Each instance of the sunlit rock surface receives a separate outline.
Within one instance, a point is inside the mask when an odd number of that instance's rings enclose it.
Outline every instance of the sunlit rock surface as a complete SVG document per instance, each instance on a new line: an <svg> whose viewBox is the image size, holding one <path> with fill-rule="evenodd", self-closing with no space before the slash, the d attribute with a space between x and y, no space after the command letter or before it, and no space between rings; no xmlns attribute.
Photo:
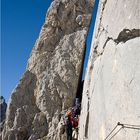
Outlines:
<svg viewBox="0 0 140 140"><path fill-rule="evenodd" d="M132 1L132 0L127 1L125 0L100 0L99 5L97 16L96 23L91 49L88 65L84 86L81 115L80 119L79 140L104 140L117 124L119 122L125 124L140 125L140 64L140 23L139 25L140 18L139 11L140 5L139 0ZM140 130L126 128L122 128L111 140L140 140ZM107 140L122 126L118 126L115 130Z"/></svg>

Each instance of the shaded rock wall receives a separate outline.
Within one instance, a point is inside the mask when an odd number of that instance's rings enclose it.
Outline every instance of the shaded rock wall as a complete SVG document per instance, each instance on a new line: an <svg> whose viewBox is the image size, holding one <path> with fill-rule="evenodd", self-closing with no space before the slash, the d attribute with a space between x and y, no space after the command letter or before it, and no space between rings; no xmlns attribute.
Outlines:
<svg viewBox="0 0 140 140"><path fill-rule="evenodd" d="M6 117L5 127L3 133L3 140L35 140L39 139L52 140L66 139L65 135L61 135L61 123L63 119L63 114L72 104L74 98L75 98L83 60L84 56L85 46L85 42L92 11L94 0L54 0L49 8L47 13L45 22L41 29L40 35L36 42L31 54L30 58L28 62L27 69L11 96L8 106Z"/></svg>
<svg viewBox="0 0 140 140"><path fill-rule="evenodd" d="M7 102L6 104L5 100L3 96L0 96L0 140L1 140L2 135L2 131L4 126L6 116Z"/></svg>
<svg viewBox="0 0 140 140"><path fill-rule="evenodd" d="M139 10L140 4L138 0L133 1L131 0L100 0L99 5L97 16L95 29L90 54L86 76L84 86L81 115L80 120L79 140L104 140L110 132L111 132L118 122L129 124L140 125L140 101L139 103L140 95L140 56L140 27L139 23L140 19ZM140 139L140 130L130 129L123 128L112 140L136 140ZM120 127L117 127L115 131L116 132Z"/></svg>
<svg viewBox="0 0 140 140"><path fill-rule="evenodd" d="M5 100L3 96L0 96L0 123L4 121L6 116L5 117L7 106L7 102L6 104Z"/></svg>

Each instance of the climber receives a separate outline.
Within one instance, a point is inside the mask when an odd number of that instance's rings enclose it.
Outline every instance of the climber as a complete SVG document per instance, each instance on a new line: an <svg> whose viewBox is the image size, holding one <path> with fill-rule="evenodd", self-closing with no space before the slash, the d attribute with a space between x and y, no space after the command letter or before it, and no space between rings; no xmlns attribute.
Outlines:
<svg viewBox="0 0 140 140"><path fill-rule="evenodd" d="M80 98L76 98L75 100L74 107L72 109L73 115L74 117L78 117L80 114L81 109L81 105L79 99Z"/></svg>
<svg viewBox="0 0 140 140"><path fill-rule="evenodd" d="M66 130L67 136L67 140L72 140L72 111L70 110L66 112L66 123L65 121L66 125Z"/></svg>
<svg viewBox="0 0 140 140"><path fill-rule="evenodd" d="M79 117L81 109L80 99L79 98L75 98L75 101L72 108L67 111L65 117L65 123L67 136L67 140L72 140L72 135L73 131L75 131L77 136L78 136L78 131Z"/></svg>

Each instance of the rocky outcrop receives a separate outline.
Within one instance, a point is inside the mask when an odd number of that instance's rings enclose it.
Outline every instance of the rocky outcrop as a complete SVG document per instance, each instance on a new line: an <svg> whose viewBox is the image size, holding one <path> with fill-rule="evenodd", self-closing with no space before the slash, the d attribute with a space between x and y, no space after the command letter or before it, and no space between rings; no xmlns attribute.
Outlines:
<svg viewBox="0 0 140 140"><path fill-rule="evenodd" d="M0 133L3 129L3 127L5 120L6 115L7 103L5 101L4 97L2 96L0 96Z"/></svg>
<svg viewBox="0 0 140 140"><path fill-rule="evenodd" d="M5 101L4 97L2 96L0 96L0 140L1 140L2 135L2 131L4 126L6 114L7 104Z"/></svg>
<svg viewBox="0 0 140 140"><path fill-rule="evenodd" d="M48 10L45 22L42 28L38 39L35 44L28 62L27 69L11 96L8 106L5 125L3 132L3 140L54 140L65 139L65 135L61 134L61 123L63 119L63 114L72 104L74 97L75 99L79 79L81 74L82 62L83 62L85 47L85 42L92 11L92 8L94 4L94 0L54 0Z"/></svg>
<svg viewBox="0 0 140 140"><path fill-rule="evenodd" d="M0 123L4 121L5 120L5 116L7 107L7 102L6 104L5 100L3 96L0 96L0 112L1 110L0 115Z"/></svg>
<svg viewBox="0 0 140 140"><path fill-rule="evenodd" d="M140 130L132 128L132 129L124 127L119 123L140 126L140 101L139 103L140 95L140 85L139 87L140 79L140 58L139 60L140 52L140 28L139 23L140 19L139 12L139 0L132 1L116 0L101 0L99 3L95 29L91 49L88 65L84 86L81 115L80 120L79 140L109 140L112 136L112 140L138 140L140 137ZM111 135L108 138L106 137L111 133ZM113 129L113 134L111 132Z"/></svg>

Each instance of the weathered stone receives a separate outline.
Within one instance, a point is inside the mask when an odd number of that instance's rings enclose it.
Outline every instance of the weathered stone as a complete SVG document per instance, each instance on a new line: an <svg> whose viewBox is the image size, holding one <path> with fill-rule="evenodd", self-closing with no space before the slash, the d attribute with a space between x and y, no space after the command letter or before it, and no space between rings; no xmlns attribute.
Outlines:
<svg viewBox="0 0 140 140"><path fill-rule="evenodd" d="M81 115L80 119L79 140L104 140L117 124L119 122L126 124L140 125L140 101L139 103L140 95L140 85L139 87L140 79L140 58L139 60L140 52L140 30L139 23L140 19L139 12L139 0L132 1L116 0L101 0L99 4L99 8L98 10L95 29L92 44L84 86ZM140 130L124 128L111 139L116 140L138 140L140 137ZM121 127L117 125L117 127L110 137L108 139Z"/></svg>
<svg viewBox="0 0 140 140"><path fill-rule="evenodd" d="M35 115L35 114L39 112L39 110L36 105L35 102L34 90L36 86L36 80L37 80L35 75L28 71L26 71L16 88L13 92L10 101L8 105L6 117L5 126L3 133L3 140L7 140L20 139L21 134L24 139L24 136L27 140L28 135L29 137L31 126L32 128L32 121ZM21 130L25 129L26 133L21 131ZM25 134L25 136L22 135Z"/></svg>
<svg viewBox="0 0 140 140"><path fill-rule="evenodd" d="M71 106L76 95L77 88L82 66L84 56L85 46L85 42L88 28L90 21L92 10L94 0L79 0L81 1L73 0L54 0L49 8L47 13L45 22L41 30L39 37L36 42L27 65L27 70L23 76L15 90L12 94L8 106L7 114L6 119L5 128L3 132L3 140L21 140L20 134L24 139L34 140L41 139L58 140L65 140L66 138L65 134L66 133L62 134L62 125L61 125L63 116L62 113L64 112ZM76 22L76 18L78 15L82 15L82 26L79 26Z"/></svg>

